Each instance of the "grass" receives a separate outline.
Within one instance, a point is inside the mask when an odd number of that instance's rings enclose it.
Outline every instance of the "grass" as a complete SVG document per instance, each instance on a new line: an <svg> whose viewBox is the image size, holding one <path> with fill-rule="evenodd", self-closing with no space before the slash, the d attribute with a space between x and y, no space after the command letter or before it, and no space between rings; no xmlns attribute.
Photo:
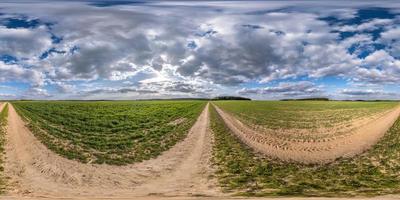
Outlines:
<svg viewBox="0 0 400 200"><path fill-rule="evenodd" d="M400 104L396 102L354 102L332 101L218 101L213 104L232 114L239 119L250 126L267 134L274 134L279 137L280 136L296 138L313 137L317 139L321 137L345 134L351 129L354 128L352 123L357 120L362 120L374 115L382 113Z"/></svg>
<svg viewBox="0 0 400 200"><path fill-rule="evenodd" d="M210 107L211 124L211 128L215 138L215 142L213 150L213 162L217 169L216 175L218 178L220 186L227 192L232 192L238 195L253 196L372 196L386 194L391 194L400 192L400 118L380 141L373 148L362 154L351 159L339 159L335 162L323 165L307 165L291 163L286 163L281 161L263 157L257 155L245 145L240 142L231 132L224 123L213 107Z"/></svg>
<svg viewBox="0 0 400 200"><path fill-rule="evenodd" d="M156 157L185 137L206 104L204 101L137 101L97 102L55 101L48 102L44 101L18 101L12 103L20 114L28 122L30 130L34 133L36 137L50 149L57 153L70 159L74 159L86 163L105 163L115 165L122 165L141 161Z"/></svg>
<svg viewBox="0 0 400 200"><path fill-rule="evenodd" d="M3 110L0 110L0 194L3 194L5 190L6 184L6 179L3 173L4 173L4 169L3 165L4 159L4 152L5 138L7 121L8 111L8 104L6 104L3 108Z"/></svg>
<svg viewBox="0 0 400 200"><path fill-rule="evenodd" d="M323 126L330 126L334 124L349 121L393 108L399 103L395 102L359 102L327 101L217 101L216 105L253 124L261 125L272 129L291 128L315 128Z"/></svg>

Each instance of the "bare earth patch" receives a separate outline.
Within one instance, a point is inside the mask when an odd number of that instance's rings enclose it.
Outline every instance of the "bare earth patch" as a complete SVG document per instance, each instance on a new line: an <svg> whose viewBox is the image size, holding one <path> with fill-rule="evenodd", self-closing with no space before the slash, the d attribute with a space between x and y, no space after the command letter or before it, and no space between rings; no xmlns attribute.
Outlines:
<svg viewBox="0 0 400 200"><path fill-rule="evenodd" d="M169 125L173 125L174 126L178 125L182 123L187 119L184 118L179 118L175 120L168 123Z"/></svg>
<svg viewBox="0 0 400 200"><path fill-rule="evenodd" d="M400 107L397 107L384 115L370 119L367 123L346 134L333 138L317 140L309 140L305 141L301 140L287 140L280 137L276 137L272 135L267 135L260 133L246 125L231 115L216 106L215 105L217 111L227 125L233 132L238 137L246 144L251 147L256 151L271 157L287 161L292 161L309 164L312 163L328 163L340 157L351 157L361 153L368 149L379 141L379 140L394 123L400 115Z"/></svg>
<svg viewBox="0 0 400 200"><path fill-rule="evenodd" d="M29 130L22 119L15 111L12 105L10 105L9 121L7 137L5 172L10 178L8 197L13 198L29 197L33 199L38 198L75 198L80 199L100 197L106 199L113 198L122 199L137 196L146 196L150 195L165 196L218 196L220 193L211 175L212 171L210 164L212 137L208 128L209 119L207 105L185 139L177 144L172 148L156 158L139 163L123 166L116 166L92 164L84 164L64 158L47 149Z"/></svg>

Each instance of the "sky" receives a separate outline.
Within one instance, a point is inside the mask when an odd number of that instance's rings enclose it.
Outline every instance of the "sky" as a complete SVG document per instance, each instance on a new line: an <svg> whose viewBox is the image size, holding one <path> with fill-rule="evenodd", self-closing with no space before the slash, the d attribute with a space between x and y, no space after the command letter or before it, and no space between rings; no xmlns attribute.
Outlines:
<svg viewBox="0 0 400 200"><path fill-rule="evenodd" d="M213 1L55 1L37 0L9 1L0 2L0 100L19 99L47 99L51 100L70 99L92 100L99 99L117 100L159 98L206 98L224 95L230 95L269 100L294 98L327 97L333 99L400 99L400 1L394 1Z"/></svg>

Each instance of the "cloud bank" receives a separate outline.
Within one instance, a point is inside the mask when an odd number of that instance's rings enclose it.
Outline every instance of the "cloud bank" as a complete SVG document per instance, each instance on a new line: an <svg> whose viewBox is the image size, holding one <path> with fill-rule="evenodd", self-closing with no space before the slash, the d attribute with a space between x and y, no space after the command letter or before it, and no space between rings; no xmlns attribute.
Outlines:
<svg viewBox="0 0 400 200"><path fill-rule="evenodd" d="M37 1L33 3L1 3L0 28L0 85L8 88L0 89L0 98L67 99L128 99L184 97L209 97L225 94L237 94L259 99L271 99L322 96L341 99L357 97L362 99L385 98L399 98L400 64L399 22L400 4L394 1L385 1L377 5L373 2L353 2L307 1L294 4L290 1L247 2L237 1L231 2L155 1L136 3L126 1L117 3L100 1L80 1L51 3L46 1Z"/></svg>

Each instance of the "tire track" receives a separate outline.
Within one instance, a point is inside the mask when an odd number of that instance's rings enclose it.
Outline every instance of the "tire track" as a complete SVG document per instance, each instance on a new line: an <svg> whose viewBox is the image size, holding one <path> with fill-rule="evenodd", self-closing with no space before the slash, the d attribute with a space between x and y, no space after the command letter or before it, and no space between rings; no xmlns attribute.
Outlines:
<svg viewBox="0 0 400 200"><path fill-rule="evenodd" d="M250 128L234 117L221 109L217 106L213 105L226 124L239 139L259 153L286 161L291 161L309 164L314 163L329 163L340 157L352 157L361 153L370 148L379 141L398 118L400 114L400 106L397 107L389 112L385 115L371 121L367 124L357 129L343 137L339 137L333 140L328 140L301 142L283 140L277 137L260 133Z"/></svg>
<svg viewBox="0 0 400 200"><path fill-rule="evenodd" d="M10 183L8 196L20 197L73 198L87 197L94 198L98 197L107 198L127 198L135 196L158 195L168 195L173 196L186 195L219 195L218 190L210 176L212 169L208 166L211 154L211 143L212 137L208 128L208 103L185 139L158 157L150 160L125 166L116 166L92 164L85 164L64 158L47 149L29 130L10 103L9 112L6 151L5 173L10 177Z"/></svg>

